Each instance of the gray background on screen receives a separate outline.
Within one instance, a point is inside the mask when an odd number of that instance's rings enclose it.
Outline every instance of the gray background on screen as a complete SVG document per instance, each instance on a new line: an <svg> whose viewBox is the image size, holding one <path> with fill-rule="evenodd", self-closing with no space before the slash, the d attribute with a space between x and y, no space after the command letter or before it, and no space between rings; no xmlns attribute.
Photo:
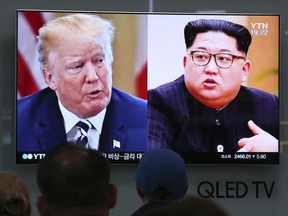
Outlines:
<svg viewBox="0 0 288 216"><path fill-rule="evenodd" d="M2 132L4 127L11 131L11 137L14 136L13 128L15 105L14 97L15 89L15 66L16 46L15 42L16 32L16 9L75 10L116 11L151 12L180 12L213 11L224 11L230 13L276 13L281 15L281 71L280 82L281 88L280 92L281 104L281 138L280 136L281 146L280 165L232 165L228 166L218 165L190 165L187 167L190 187L188 194L197 194L197 188L200 183L204 181L209 181L215 183L219 182L219 195L223 194L225 189L223 185L228 181L235 182L244 182L248 187L248 192L246 196L242 198L220 198L214 199L232 215L237 216L257 216L286 215L288 211L288 186L287 188L288 176L288 101L287 97L288 79L287 73L288 63L288 5L286 0L243 0L239 1L223 0L214 1L210 0L197 1L193 0L182 0L178 1L170 0L154 0L153 2L148 0L124 0L120 1L114 0L87 0L77 1L55 0L46 1L32 0L27 1L11 0L1 0L1 10L0 17L1 23L0 44L0 77L1 111L2 117L1 126ZM129 215L137 209L141 204L135 190L134 174L136 165L114 165L112 168L112 180L118 187L119 193L117 207L111 211L111 216L122 216ZM18 165L14 165L14 146L9 142L10 137L2 133L2 138L0 142L0 171L6 171L10 170L15 172L22 177L28 184L29 189L31 193L31 199L33 206L33 215L37 215L35 204L35 200L39 193L36 184L35 178L36 166ZM252 181L263 181L269 189L273 181L275 184L271 198L267 198L263 185L257 189ZM259 198L255 196L258 191Z"/></svg>

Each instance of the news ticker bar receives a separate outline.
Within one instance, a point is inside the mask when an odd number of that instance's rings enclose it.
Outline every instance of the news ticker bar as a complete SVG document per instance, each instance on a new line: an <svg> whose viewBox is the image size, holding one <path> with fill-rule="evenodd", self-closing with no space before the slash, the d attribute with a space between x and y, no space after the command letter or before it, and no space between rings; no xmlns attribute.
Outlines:
<svg viewBox="0 0 288 216"><path fill-rule="evenodd" d="M187 164L279 164L279 153L270 153L272 152L264 153L193 153L182 152L184 153L179 153L183 158ZM111 164L138 164L144 153L142 152L107 152L102 155L108 159ZM45 157L45 153L41 152L16 152L16 164L38 164L40 160Z"/></svg>
<svg viewBox="0 0 288 216"><path fill-rule="evenodd" d="M140 160L143 154L143 152L106 152L108 153L103 153L103 156L109 160L111 164L137 164ZM37 164L44 158L46 154L42 152L17 152L16 155L16 164Z"/></svg>

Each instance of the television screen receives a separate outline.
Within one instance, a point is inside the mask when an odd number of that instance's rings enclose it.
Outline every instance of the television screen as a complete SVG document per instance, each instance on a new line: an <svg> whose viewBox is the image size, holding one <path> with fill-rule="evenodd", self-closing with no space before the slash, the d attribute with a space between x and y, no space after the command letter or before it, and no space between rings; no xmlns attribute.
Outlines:
<svg viewBox="0 0 288 216"><path fill-rule="evenodd" d="M98 131L97 140L88 132L88 140L96 143L88 146L102 151L112 164L137 164L147 149L160 148L169 148L178 152L184 159L187 164L279 164L279 107L278 103L279 85L279 67L280 63L279 52L280 43L279 38L280 16L273 14L197 14L155 13L140 13L56 11L17 10L17 53L16 140L16 164L37 164L51 148L66 140L70 141L78 135L83 136L82 129L77 129L71 124L78 119L85 119ZM92 49L87 45L88 50L101 50L95 54L85 50L86 32L77 38L77 33L85 28L77 26L74 34L67 33L55 25L52 32L56 31L60 39L54 39L44 46L46 35L39 37L39 29L54 19L73 14L93 14L111 22L115 28L115 35L112 43L113 57L108 56L105 43L97 35L91 43L101 45ZM106 77L106 83L112 82L111 99L107 96L107 107L103 105L97 113L84 118L85 106L78 110L71 105L79 92L88 86L102 81L101 73L103 62L107 73L111 71L111 79ZM75 85L81 83L81 77L86 77L84 88L76 90ZM121 127L114 123L114 117L122 116L123 120ZM95 65L96 78L88 72ZM110 114L113 105L117 107L117 114ZM119 127L111 139L107 133L113 133L114 127ZM124 102L114 105L115 97ZM81 57L77 58L78 51L83 51ZM96 89L92 98L98 98ZM70 129L75 132L71 138ZM250 46L249 35L252 39ZM77 70L82 72L70 72Z"/></svg>

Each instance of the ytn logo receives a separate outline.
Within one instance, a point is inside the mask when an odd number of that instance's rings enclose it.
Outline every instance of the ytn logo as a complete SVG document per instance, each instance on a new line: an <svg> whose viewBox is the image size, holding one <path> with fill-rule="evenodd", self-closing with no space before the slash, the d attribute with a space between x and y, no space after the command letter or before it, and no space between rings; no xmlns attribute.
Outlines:
<svg viewBox="0 0 288 216"><path fill-rule="evenodd" d="M45 155L44 153L26 153L28 154L24 153L22 156L23 159L26 160L38 159L42 159L46 156Z"/></svg>

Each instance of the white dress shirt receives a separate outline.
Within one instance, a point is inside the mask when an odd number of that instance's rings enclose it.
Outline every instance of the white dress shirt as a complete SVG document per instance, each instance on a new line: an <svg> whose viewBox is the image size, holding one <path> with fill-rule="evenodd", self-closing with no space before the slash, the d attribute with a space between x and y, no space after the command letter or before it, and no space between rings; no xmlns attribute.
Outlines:
<svg viewBox="0 0 288 216"><path fill-rule="evenodd" d="M101 134L102 128L103 123L106 111L106 107L105 109L95 116L85 119L88 120L91 124L92 122L93 128L89 130L88 130L87 134L89 147L98 150L99 146L99 139ZM62 115L64 119L65 130L67 135L67 141L74 141L74 138L78 132L78 130L75 125L76 125L78 121L83 120L73 113L67 110L60 101L59 99L58 102Z"/></svg>

